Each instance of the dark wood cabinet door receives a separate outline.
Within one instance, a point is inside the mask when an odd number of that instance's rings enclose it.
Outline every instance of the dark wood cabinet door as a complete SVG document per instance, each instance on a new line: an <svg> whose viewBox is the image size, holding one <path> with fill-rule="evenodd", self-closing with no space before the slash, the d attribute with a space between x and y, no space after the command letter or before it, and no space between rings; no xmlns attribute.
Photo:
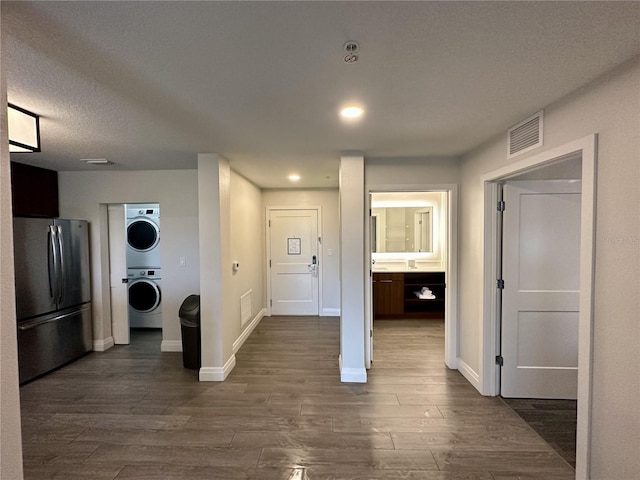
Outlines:
<svg viewBox="0 0 640 480"><path fill-rule="evenodd" d="M387 318L402 314L404 310L403 294L404 288L404 277L402 273L374 273L373 278L374 318Z"/></svg>
<svg viewBox="0 0 640 480"><path fill-rule="evenodd" d="M41 168L15 162L11 162L11 172L13 216L22 217L34 217L55 218L59 216L58 195L58 179L56 171Z"/></svg>

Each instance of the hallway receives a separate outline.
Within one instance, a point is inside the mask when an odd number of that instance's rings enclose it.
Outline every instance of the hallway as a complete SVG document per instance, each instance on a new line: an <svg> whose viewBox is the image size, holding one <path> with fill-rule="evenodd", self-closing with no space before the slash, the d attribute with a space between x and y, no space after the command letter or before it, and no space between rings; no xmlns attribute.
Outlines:
<svg viewBox="0 0 640 480"><path fill-rule="evenodd" d="M25 479L76 479L233 480L238 479L265 480L430 479L441 480L574 479L574 471L512 411L498 399L482 397L458 373L443 366L443 327L441 321L376 321L374 361L367 384L341 384L338 371L339 319L324 317L265 317L237 354L237 366L224 383L197 383L197 372L183 369L181 354L160 353L157 338L134 338L132 345L116 347L104 353L91 353L78 361L21 388Z"/></svg>

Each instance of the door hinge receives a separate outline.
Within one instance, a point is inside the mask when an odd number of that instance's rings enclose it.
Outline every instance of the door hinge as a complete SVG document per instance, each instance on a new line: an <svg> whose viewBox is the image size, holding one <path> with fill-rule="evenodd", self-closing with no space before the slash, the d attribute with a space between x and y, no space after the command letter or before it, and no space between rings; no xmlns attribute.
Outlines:
<svg viewBox="0 0 640 480"><path fill-rule="evenodd" d="M269 220L268 223L268 227L271 227L271 220Z"/></svg>
<svg viewBox="0 0 640 480"><path fill-rule="evenodd" d="M370 338L373 338L373 332L374 331L370 330Z"/></svg>
<svg viewBox="0 0 640 480"><path fill-rule="evenodd" d="M269 261L269 268L271 268L271 258Z"/></svg>
<svg viewBox="0 0 640 480"><path fill-rule="evenodd" d="M369 209L369 216L372 216L372 209Z"/></svg>
<svg viewBox="0 0 640 480"><path fill-rule="evenodd" d="M503 289L505 288L505 284L503 279L497 279L497 288L499 289Z"/></svg>
<svg viewBox="0 0 640 480"><path fill-rule="evenodd" d="M497 204L497 210L500 212L504 212L506 208L506 206L505 201L498 201Z"/></svg>
<svg viewBox="0 0 640 480"><path fill-rule="evenodd" d="M504 365L504 361L502 356L501 355L497 355L495 358L496 364L502 367Z"/></svg>
<svg viewBox="0 0 640 480"><path fill-rule="evenodd" d="M272 307L272 299L270 299L270 307Z"/></svg>

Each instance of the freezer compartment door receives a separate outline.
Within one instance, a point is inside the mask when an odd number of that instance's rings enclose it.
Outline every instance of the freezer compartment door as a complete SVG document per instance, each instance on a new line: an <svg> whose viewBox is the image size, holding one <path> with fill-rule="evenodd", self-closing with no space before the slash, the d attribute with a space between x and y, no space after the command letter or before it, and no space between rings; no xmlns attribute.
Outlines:
<svg viewBox="0 0 640 480"><path fill-rule="evenodd" d="M80 220L55 219L54 224L57 234L60 263L59 268L59 308L63 309L85 303L90 301L90 280L89 257L88 223Z"/></svg>
<svg viewBox="0 0 640 480"><path fill-rule="evenodd" d="M81 308L68 310L18 323L18 356L19 378L21 384L65 364L81 356L92 349L92 325L90 304L84 304Z"/></svg>
<svg viewBox="0 0 640 480"><path fill-rule="evenodd" d="M13 222L14 230L14 252L16 303L16 311L18 319L33 317L55 311L57 307L56 302L56 270L54 265L55 239L52 234L51 219L25 218L16 217Z"/></svg>

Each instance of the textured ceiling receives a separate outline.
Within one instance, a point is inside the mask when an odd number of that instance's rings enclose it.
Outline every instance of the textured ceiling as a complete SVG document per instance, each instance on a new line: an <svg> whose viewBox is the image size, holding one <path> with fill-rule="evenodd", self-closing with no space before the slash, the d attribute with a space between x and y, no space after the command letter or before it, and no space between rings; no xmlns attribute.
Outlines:
<svg viewBox="0 0 640 480"><path fill-rule="evenodd" d="M2 2L2 66L6 70L9 101L41 114L42 153L13 155L12 159L59 170L106 169L82 164L80 158L108 158L123 170L195 168L198 152L218 152L229 159L233 168L262 187L290 187L285 175L294 171L302 175L299 187L336 187L339 152L361 150L367 158L457 156L498 135L505 134L508 127L640 53L640 2L95 2ZM362 121L349 124L340 121L337 112L343 104L356 101L367 109ZM360 61L354 65L343 63L343 45L348 39L360 42Z"/></svg>

